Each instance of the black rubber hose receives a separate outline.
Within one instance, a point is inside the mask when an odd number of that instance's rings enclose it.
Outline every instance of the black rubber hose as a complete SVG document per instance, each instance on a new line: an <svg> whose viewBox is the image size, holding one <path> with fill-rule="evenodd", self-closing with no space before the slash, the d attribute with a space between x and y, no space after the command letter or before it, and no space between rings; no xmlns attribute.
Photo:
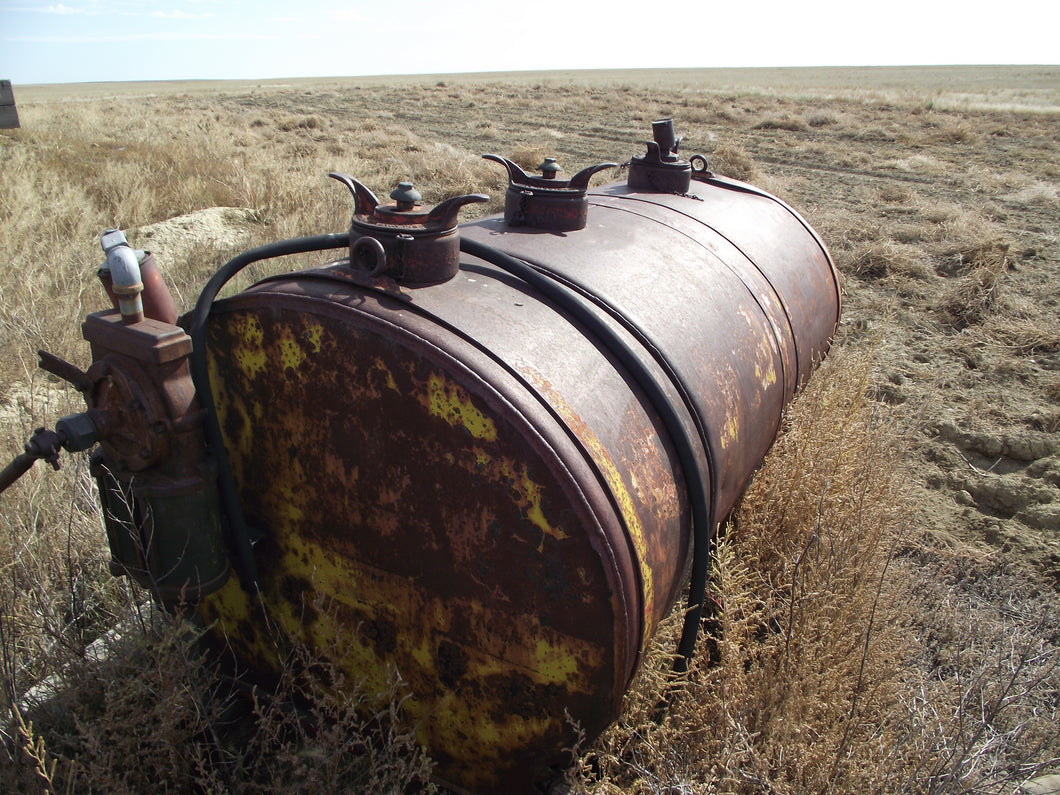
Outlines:
<svg viewBox="0 0 1060 795"><path fill-rule="evenodd" d="M491 264L524 281L550 300L599 339L627 370L643 390L662 421L673 443L685 476L692 516L693 556L688 602L675 668L679 673L685 670L694 653L700 625L709 572L713 507L707 487L708 479L702 472L692 439L663 388L634 350L573 291L549 275L506 253L480 242L462 238L460 244L461 251Z"/></svg>
<svg viewBox="0 0 1060 795"><path fill-rule="evenodd" d="M15 457L0 473L0 494L4 491L30 469L39 457L39 456L26 452Z"/></svg>
<svg viewBox="0 0 1060 795"><path fill-rule="evenodd" d="M345 232L291 239L264 245L242 253L225 264L210 279L198 298L188 326L188 332L192 340L191 372L200 406L204 413L204 427L208 451L218 465L218 485L223 508L228 520L231 541L238 564L242 586L255 593L260 591L260 581L249 534L231 470L210 386L206 353L206 324L214 301L227 282L250 264L263 260L303 253L349 247L349 235Z"/></svg>

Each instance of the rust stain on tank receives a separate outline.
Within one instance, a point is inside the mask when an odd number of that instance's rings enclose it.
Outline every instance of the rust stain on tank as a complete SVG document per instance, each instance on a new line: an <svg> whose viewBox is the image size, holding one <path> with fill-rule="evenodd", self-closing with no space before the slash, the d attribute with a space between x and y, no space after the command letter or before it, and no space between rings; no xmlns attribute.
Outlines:
<svg viewBox="0 0 1060 795"><path fill-rule="evenodd" d="M398 670L415 695L406 702L442 772L460 769L463 785L488 789L507 781L523 747L553 748L557 756L572 740L563 710L578 707L582 724L600 731L622 695L614 691L616 655L608 629L615 620L599 557L581 533L555 478L563 469L549 470L493 404L428 358L435 353L359 330L347 309L316 317L300 309L257 312L250 297L245 311L219 312L210 337L220 418L250 521L268 532L256 547L269 622L287 636L324 650L350 679L383 691L389 671ZM258 609L238 590L225 589L203 604L202 614L259 661L282 659L268 630L253 619ZM291 597L297 582L308 590L300 601ZM360 355L341 356L344 345Z"/></svg>

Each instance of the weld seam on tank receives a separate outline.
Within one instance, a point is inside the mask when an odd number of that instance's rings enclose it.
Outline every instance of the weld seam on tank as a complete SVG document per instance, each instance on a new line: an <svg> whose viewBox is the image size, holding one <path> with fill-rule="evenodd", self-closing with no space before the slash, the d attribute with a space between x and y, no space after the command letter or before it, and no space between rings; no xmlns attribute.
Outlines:
<svg viewBox="0 0 1060 795"><path fill-rule="evenodd" d="M602 311L619 325L647 352L660 368L675 389L695 427L711 477L711 506L717 503L716 479L713 475L718 457L712 444L702 415L692 397L692 392L672 361L663 353L661 348L649 334L627 314L602 296L569 275L558 273L545 265L523 255L520 259L540 273L575 293ZM642 381L634 374L634 379L639 385Z"/></svg>
<svg viewBox="0 0 1060 795"><path fill-rule="evenodd" d="M519 258L543 275L560 284L601 310L625 330L655 361L678 394L697 432L710 477L708 519L711 536L717 522L714 510L718 500L718 489L716 473L717 453L713 445L701 413L693 401L690 390L675 366L651 337L623 311L583 284L566 275L554 271L542 264L524 256ZM686 665L694 649L689 649L688 654L680 654ZM635 382L643 388L643 380L632 372ZM667 432L675 446L680 447L668 427ZM687 644L683 639L679 648L686 648ZM604 346L611 350L608 342L604 340ZM690 490L688 499L694 499ZM694 575L689 576L690 581L694 581Z"/></svg>
<svg viewBox="0 0 1060 795"><path fill-rule="evenodd" d="M795 391L788 386L798 382L798 343L790 310L787 303L762 268L737 244L719 230L702 219L674 207L634 196L620 196L610 198L643 203L655 207L662 207L710 230L732 247L761 277L782 309L787 326L787 336L793 356L792 362L795 368L794 380L785 365L783 355L779 356L783 381L784 395L789 396ZM661 226L683 237L709 253L722 266L731 273L747 291L766 320L778 352L784 349L781 338L782 332L773 321L775 315L765 307L753 287L741 273L726 259L715 255L703 240L658 218L624 207L609 203L591 203L596 207L630 214Z"/></svg>
<svg viewBox="0 0 1060 795"><path fill-rule="evenodd" d="M832 274L836 298L836 330L842 311L842 293L840 287L839 273L825 243L816 231L803 217L798 211L779 198L767 192L753 186L729 181L715 175L709 177L695 178L698 182L722 189L754 195L767 199L781 207L797 221L817 244L825 256Z"/></svg>
<svg viewBox="0 0 1060 795"><path fill-rule="evenodd" d="M716 492L715 478L713 470L704 477L692 442L679 416L660 385L627 344L593 312L584 312L585 306L570 289L521 260L485 244L462 237L461 250L517 276L554 302L561 309L570 310L623 365L642 389L664 424L680 460L692 514L693 561L687 608L675 668L684 671L694 653L706 590L714 524L714 503L704 486L710 483L710 495Z"/></svg>

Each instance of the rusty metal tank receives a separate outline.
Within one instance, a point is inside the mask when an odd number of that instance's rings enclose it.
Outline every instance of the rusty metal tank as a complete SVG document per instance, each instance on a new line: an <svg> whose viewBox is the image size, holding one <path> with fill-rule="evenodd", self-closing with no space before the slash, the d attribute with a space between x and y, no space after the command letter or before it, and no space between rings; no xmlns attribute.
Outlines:
<svg viewBox="0 0 1060 795"><path fill-rule="evenodd" d="M576 229L515 225L501 215L458 226L459 252L433 275L417 257L414 280L405 280L389 238L407 247L427 213L394 222L400 203L384 213L346 177L357 202L349 255L322 268L270 278L212 307L206 334L209 377L221 433L249 531L260 594L248 593L245 567L198 610L239 661L265 678L279 668L288 637L306 640L363 689L384 691L396 675L408 685L408 710L443 782L467 792L522 792L552 764L561 764L579 729L592 739L617 717L628 685L659 623L704 573L709 541L776 437L784 406L825 353L841 310L837 275L823 244L794 210L761 190L709 174L701 158L675 189L672 178L683 166L670 139L633 168L635 186L620 182L570 195L585 225ZM666 177L664 193L653 190L651 168L658 161ZM519 201L533 201L533 186L514 186ZM548 183L549 203L571 186ZM428 229L432 247L446 229Z"/></svg>

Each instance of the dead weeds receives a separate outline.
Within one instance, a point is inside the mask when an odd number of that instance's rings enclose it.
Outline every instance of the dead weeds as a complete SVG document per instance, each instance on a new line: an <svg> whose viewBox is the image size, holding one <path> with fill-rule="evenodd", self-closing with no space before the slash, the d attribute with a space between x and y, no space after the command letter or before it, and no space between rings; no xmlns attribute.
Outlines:
<svg viewBox="0 0 1060 795"><path fill-rule="evenodd" d="M1057 326L1056 113L911 88L792 89L781 103L773 90L694 85L673 89L624 76L618 84L432 81L423 85L340 84L309 90L251 86L238 91L20 105L24 129L0 134L0 255L9 266L0 282L0 332L8 459L32 430L64 414L30 395L44 394L31 355L40 346L82 365L89 356L77 332L83 315L104 303L94 278L100 230L116 225L135 227L213 206L252 208L260 214L262 241L344 229L349 223L348 195L324 175L346 170L381 194L408 177L432 203L456 192L491 192L499 209L504 174L478 156L495 151L530 168L555 155L567 171L640 153L652 119L674 115L687 152L706 152L713 171L746 181L773 180L830 245L844 275L844 320L838 352L811 383L719 544L713 587L719 610L693 670L675 681L669 671L680 615L658 635L620 721L594 745L577 749L574 788L589 792L1002 792L1060 759L1055 588L1060 581L1060 540L1051 507L1060 502L1056 454L1024 462L1006 456L1005 440L1060 433L1060 331ZM400 722L400 687L365 710L364 693L325 701L302 677L313 654L293 663L287 689L239 694L217 688L216 674L175 627L145 622L126 654L102 663L84 651L144 598L110 577L91 480L72 461L59 473L34 472L4 495L0 563L0 654L7 723L0 776L13 789L134 791L168 786L214 790L427 788L429 765ZM200 246L164 266L180 285L186 306L227 253ZM31 714L19 705L48 674L60 674L66 700L58 714ZM1002 485L1036 497L1033 506L1002 516L986 497Z"/></svg>

